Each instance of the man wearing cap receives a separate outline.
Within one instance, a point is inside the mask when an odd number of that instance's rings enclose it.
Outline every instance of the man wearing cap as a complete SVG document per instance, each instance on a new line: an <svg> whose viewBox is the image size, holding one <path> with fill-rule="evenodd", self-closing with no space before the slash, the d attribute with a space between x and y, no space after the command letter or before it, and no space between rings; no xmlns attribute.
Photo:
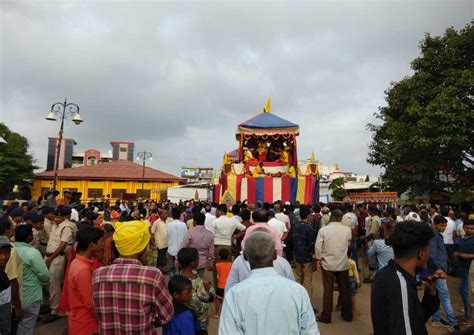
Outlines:
<svg viewBox="0 0 474 335"><path fill-rule="evenodd" d="M53 208L47 207L46 207L42 209L42 214L43 214L45 218L44 223L44 232L46 239L46 243L48 242L51 231L51 228L53 224L53 221L55 217L54 212L55 212Z"/></svg>
<svg viewBox="0 0 474 335"><path fill-rule="evenodd" d="M64 278L64 274L66 262L65 251L67 246L72 243L73 237L73 231L69 221L66 220L67 215L70 215L70 211L63 207L56 210L49 240L46 249L46 253L45 262L49 269L51 278L49 288L50 300L51 314L46 317L43 322L48 323L56 321L59 317L56 313L56 310L59 304L61 291L62 282Z"/></svg>
<svg viewBox="0 0 474 335"><path fill-rule="evenodd" d="M160 271L154 267L142 265L141 260L148 246L150 239L149 227L146 223L139 221L131 221L119 226L113 235L113 239L120 256L112 265L102 267L96 270L93 275L93 295L95 310L99 324L99 334L137 334L150 335L154 334L154 325L165 325L173 316L173 306L172 299L166 288L164 277Z"/></svg>

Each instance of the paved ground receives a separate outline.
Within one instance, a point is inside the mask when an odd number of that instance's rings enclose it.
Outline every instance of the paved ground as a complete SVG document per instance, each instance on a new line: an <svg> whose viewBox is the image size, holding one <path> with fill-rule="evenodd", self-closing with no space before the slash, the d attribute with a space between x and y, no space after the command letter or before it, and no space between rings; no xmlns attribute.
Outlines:
<svg viewBox="0 0 474 335"><path fill-rule="evenodd" d="M328 335L353 334L371 334L372 328L370 314L370 292L371 286L368 284L363 284L357 296L357 307L362 314L349 323L344 322L338 313L333 314L332 325L318 323L321 334ZM67 319L65 317L49 325L44 325L39 321L35 330L35 334L40 335L58 335L67 334ZM322 281L320 272L313 273L313 283L314 291L312 299L314 305L320 310L322 309ZM449 278L448 283L450 290L454 310L459 314L462 304L457 291L459 280L454 278ZM429 325L427 326L429 334L437 335L446 334L447 332L446 328L434 328ZM213 335L217 334L218 324L218 320L210 319L210 323L209 334ZM212 305L209 310L214 312L214 306ZM211 279L208 272L205 278ZM337 297L337 293L335 293L334 298L336 302ZM161 335L161 330L157 333Z"/></svg>

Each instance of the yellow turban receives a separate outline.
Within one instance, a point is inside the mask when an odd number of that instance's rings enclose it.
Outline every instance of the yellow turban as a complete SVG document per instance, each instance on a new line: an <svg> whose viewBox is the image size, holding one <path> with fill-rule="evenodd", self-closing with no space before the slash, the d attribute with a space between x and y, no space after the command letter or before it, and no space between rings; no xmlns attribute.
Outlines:
<svg viewBox="0 0 474 335"><path fill-rule="evenodd" d="M149 226L141 221L131 221L129 222L124 222L118 226L116 230L113 235L113 239L116 247L120 254L126 256L137 254L144 250L148 245L150 238Z"/></svg>

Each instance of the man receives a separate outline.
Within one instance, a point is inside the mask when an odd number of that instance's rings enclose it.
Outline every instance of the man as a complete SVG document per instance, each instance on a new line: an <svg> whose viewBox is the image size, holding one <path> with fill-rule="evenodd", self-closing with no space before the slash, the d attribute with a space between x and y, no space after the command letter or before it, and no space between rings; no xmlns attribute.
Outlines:
<svg viewBox="0 0 474 335"><path fill-rule="evenodd" d="M229 289L225 295L219 327L219 334L320 334L315 319L309 296L306 291L301 285L279 275L273 267L273 263L277 256L272 236L266 232L256 231L248 237L243 255L249 262L251 269L251 274L247 279Z"/></svg>
<svg viewBox="0 0 474 335"><path fill-rule="evenodd" d="M386 236L378 236L382 237L374 240L370 248L368 249L367 254L368 258L376 257L377 261L377 271L388 265L389 261L394 258L393 248L387 243L389 237L392 231L392 223L388 222L385 226L386 226Z"/></svg>
<svg viewBox="0 0 474 335"><path fill-rule="evenodd" d="M353 318L352 311L352 306L349 285L348 262L347 251L350 245L352 236L351 231L348 227L341 224L342 214L341 210L334 210L331 215L331 222L326 226L320 229L316 241L315 250L316 266L322 270L323 286L324 291L323 296L323 310L317 320L324 323L331 323L333 304L333 299L334 281L337 281L339 288L339 296L341 307L341 315L345 322L351 322Z"/></svg>
<svg viewBox="0 0 474 335"><path fill-rule="evenodd" d="M181 215L180 209L176 208L172 208L172 214L173 220L167 225L168 245L167 256L168 264L168 268L170 275L170 277L174 276L176 271L175 266L175 259L178 253L181 244L187 231L187 227L185 223L179 220Z"/></svg>
<svg viewBox="0 0 474 335"><path fill-rule="evenodd" d="M441 235L445 230L447 225L447 221L443 216L438 215L433 218L433 228L434 236L429 241L429 245L430 257L428 262L428 266L430 273L435 273L439 268L445 272L447 271L448 256L444 244L443 236ZM433 315L431 325L434 327L442 327L446 325L451 328L450 331L454 331L459 329L450 300L449 292L446 280L440 277L436 282L436 286L439 298L445 312L448 322L441 320L440 309L437 310Z"/></svg>
<svg viewBox="0 0 474 335"><path fill-rule="evenodd" d="M159 211L159 219L154 222L151 228L151 233L153 234L156 248L157 248L157 266L163 273L167 273L166 266L167 261L168 240L167 225L173 220L168 217L168 211L166 208Z"/></svg>
<svg viewBox="0 0 474 335"><path fill-rule="evenodd" d="M322 218L321 216L321 228L329 224L330 220L330 209L326 206L321 209Z"/></svg>
<svg viewBox="0 0 474 335"><path fill-rule="evenodd" d="M289 216L283 213L281 205L278 203L274 204L275 218L284 223L288 231L291 227L290 223L290 219Z"/></svg>
<svg viewBox="0 0 474 335"><path fill-rule="evenodd" d="M445 246L448 256L448 271L447 273L453 276L457 276L456 260L454 257L454 252L456 251L456 247L454 243L454 240L456 236L455 231L455 224L453 220L449 216L449 208L446 206L442 206L440 209L440 214L445 217L447 221L447 225L445 230L442 234L444 241Z"/></svg>
<svg viewBox="0 0 474 335"><path fill-rule="evenodd" d="M104 231L98 228L90 227L85 226L78 231L77 238L77 255L69 266L67 287L68 287L69 304L70 310L68 316L69 335L85 335L97 333L99 329L97 319L94 312L92 281L92 274L95 269L93 261L93 257L102 251L104 247Z"/></svg>
<svg viewBox="0 0 474 335"><path fill-rule="evenodd" d="M43 296L42 286L48 283L50 279L50 274L42 257L39 251L29 244L33 241L33 229L31 225L18 225L15 230L15 249L21 261L23 274L23 278L22 287L23 291L22 296L23 319L19 322L17 332L19 334L25 335L29 334L32 335L39 313Z"/></svg>
<svg viewBox="0 0 474 335"><path fill-rule="evenodd" d="M112 265L101 267L94 272L92 280L93 286L93 295L95 310L99 324L99 334L133 334L150 335L154 334L154 322L162 326L172 319L173 311L172 299L166 288L164 277L156 267L143 266L140 260L146 252L150 238L149 227L142 221L131 221L118 227L113 236L114 242L121 257L114 261Z"/></svg>
<svg viewBox="0 0 474 335"><path fill-rule="evenodd" d="M40 251L44 251L42 253L44 256L45 251L45 247L40 244L39 235L40 231L44 230L44 218L42 214L40 214L34 213L31 218L31 222L33 235L33 239L31 243L32 246Z"/></svg>
<svg viewBox="0 0 474 335"><path fill-rule="evenodd" d="M425 291L421 304L418 298L416 273L422 269L429 257L429 241L433 236L433 232L426 223L411 221L404 221L397 224L390 238L390 242L394 250L395 259L390 261L388 266L377 272L373 283L371 297L371 312L374 335L407 335L411 334L422 335L428 335L425 323L439 307L439 301L434 281L438 278L443 278L444 274L440 269L432 275L425 278Z"/></svg>
<svg viewBox="0 0 474 335"><path fill-rule="evenodd" d="M371 205L368 210L369 216L365 219L367 220L366 227L366 234L364 238L365 239L367 248L371 247L374 239L378 239L379 231L381 224L381 220L379 216L379 209L375 205ZM364 278L363 283L372 283L375 272L377 268L377 261L374 256L374 258L366 259L369 264L369 270L368 277Z"/></svg>
<svg viewBox="0 0 474 335"><path fill-rule="evenodd" d="M45 261L51 275L49 289L51 313L43 319L43 323L50 323L59 319L56 310L59 304L62 284L64 278L64 274L66 262L65 252L68 245L72 243L73 237L73 231L69 221L66 220L66 216L70 213L65 207L56 209L55 216L51 230L50 236L46 250L46 254Z"/></svg>
<svg viewBox="0 0 474 335"><path fill-rule="evenodd" d="M268 211L264 209L261 209L255 212L254 212L252 216L254 221L254 224L246 229L244 238L241 245L243 250L245 247L245 242L248 237L255 230L262 228L266 229L270 233L274 239L276 247L277 255L282 257L283 249L282 243L279 232L274 228L269 226L267 222L269 216Z"/></svg>
<svg viewBox="0 0 474 335"><path fill-rule="evenodd" d="M215 258L214 257L214 237L212 233L204 227L205 221L205 215L201 213L195 213L193 218L195 225L194 229L187 231L181 244L180 248L189 247L195 248L199 254L199 264L197 270L198 275L203 279L204 272L206 267L211 268L213 267Z"/></svg>
<svg viewBox="0 0 474 335"><path fill-rule="evenodd" d="M288 235L288 230L284 222L279 220L280 219L275 218L275 213L271 211L268 211L269 220L268 221L268 225L273 228L277 230L280 236L280 238L282 242L286 240Z"/></svg>
<svg viewBox="0 0 474 335"><path fill-rule="evenodd" d="M221 249L227 249L231 255L232 253L232 237L236 229L240 231L244 231L247 227L234 219L227 217L227 206L224 204L220 204L217 208L216 215L216 219L212 223L210 228L214 236L214 241L215 247L214 251L216 259Z"/></svg>
<svg viewBox="0 0 474 335"><path fill-rule="evenodd" d="M10 216L16 228L17 225L24 224L24 220L23 215L24 217L24 212L21 208L17 207L10 212Z"/></svg>
<svg viewBox="0 0 474 335"><path fill-rule="evenodd" d="M216 218L215 216L211 214L212 207L210 203L206 204L204 208L205 210L205 222L204 224L205 228L211 231L211 225L212 221Z"/></svg>
<svg viewBox="0 0 474 335"><path fill-rule="evenodd" d="M10 334L11 330L11 315L12 295L11 284L9 279L6 273L6 267L10 258L11 250L12 246L9 240L6 236L0 236L0 334Z"/></svg>
<svg viewBox="0 0 474 335"><path fill-rule="evenodd" d="M459 292L463 302L464 310L464 316L460 323L462 325L470 325L471 309L469 298L470 294L469 289L469 271L471 264L472 259L474 259L474 219L469 219L464 221L463 228L466 234L465 238L460 241L459 251L454 253L454 256L459 259L459 274L461 280L459 286Z"/></svg>
<svg viewBox="0 0 474 335"><path fill-rule="evenodd" d="M54 218L54 209L49 207L44 207L46 208L42 209L42 213L44 216L44 231L45 237L42 238L40 233L40 240L44 240L43 241L41 241L46 243L45 248L46 246L50 236L51 228L53 224Z"/></svg>
<svg viewBox="0 0 474 335"><path fill-rule="evenodd" d="M20 321L23 317L23 310L21 301L22 291L22 280L23 274L22 270L21 261L16 251L13 244L11 244L11 248L9 254L9 258L6 264L5 272L10 282L11 298L11 304L13 305L16 317ZM0 217L0 237L3 236L10 241L14 234L13 226L12 222L8 216Z"/></svg>
<svg viewBox="0 0 474 335"><path fill-rule="evenodd" d="M310 223L307 222L311 211L309 207L305 205L300 205L300 220L295 222L290 232L291 234L291 240L294 251L296 266L296 281L305 287L310 297L312 297L312 276L313 256L315 240L314 233Z"/></svg>

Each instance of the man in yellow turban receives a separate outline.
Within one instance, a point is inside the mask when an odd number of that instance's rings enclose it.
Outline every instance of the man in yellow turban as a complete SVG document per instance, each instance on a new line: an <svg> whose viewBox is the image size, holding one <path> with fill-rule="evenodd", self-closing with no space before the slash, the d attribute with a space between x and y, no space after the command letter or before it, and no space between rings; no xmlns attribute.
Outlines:
<svg viewBox="0 0 474 335"><path fill-rule="evenodd" d="M149 225L141 221L131 221L120 224L112 237L121 257L116 259L112 265L102 267L96 270L93 275L93 298L100 331L104 333L121 333L125 330L133 329L133 333L150 335L154 334L154 322L163 325L171 320L173 313L172 299L168 292L163 275L156 267L144 266L140 261L148 246L150 239Z"/></svg>

